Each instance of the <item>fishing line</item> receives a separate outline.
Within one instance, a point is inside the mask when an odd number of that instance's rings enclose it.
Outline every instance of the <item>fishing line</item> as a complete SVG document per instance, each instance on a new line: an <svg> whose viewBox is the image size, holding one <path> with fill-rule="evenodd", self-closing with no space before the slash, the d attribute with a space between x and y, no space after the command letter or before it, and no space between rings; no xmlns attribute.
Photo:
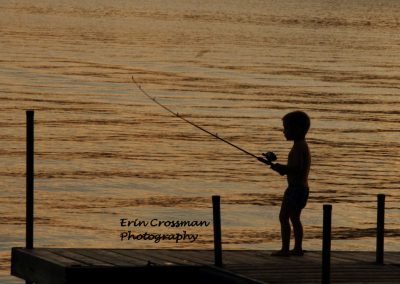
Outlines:
<svg viewBox="0 0 400 284"><path fill-rule="evenodd" d="M217 134L215 134L202 127L195 123L187 119L178 113L176 113L166 106L162 104L155 98L150 95L135 81L133 75L132 77L132 81L141 92L143 94L148 98L161 107L170 113L174 116L195 127L200 130L225 143L250 156L262 162L267 164L271 164L271 162L276 160L276 155L272 152L264 153L262 154L266 159L259 157L252 153L242 148L223 138L222 138Z"/></svg>

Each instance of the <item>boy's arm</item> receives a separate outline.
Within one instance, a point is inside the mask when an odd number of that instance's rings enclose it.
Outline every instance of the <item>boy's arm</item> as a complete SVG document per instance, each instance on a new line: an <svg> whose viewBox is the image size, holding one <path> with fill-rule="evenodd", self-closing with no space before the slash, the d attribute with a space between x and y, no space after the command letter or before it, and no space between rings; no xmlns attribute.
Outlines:
<svg viewBox="0 0 400 284"><path fill-rule="evenodd" d="M293 166L289 167L288 165L284 165L277 163L275 164L271 164L271 169L277 172L281 175L286 175L292 173L296 173L300 171L302 169L299 167Z"/></svg>
<svg viewBox="0 0 400 284"><path fill-rule="evenodd" d="M271 169L277 172L281 175L295 174L300 173L304 171L305 162L303 156L306 149L303 145L294 145L292 149L289 154L288 161L287 165L283 165L278 163L274 164L271 164Z"/></svg>
<svg viewBox="0 0 400 284"><path fill-rule="evenodd" d="M261 157L257 157L257 159L261 162L266 163L264 164L270 165L270 168L275 171L279 173L280 175L284 175L288 173L288 166L277 163L274 164L270 161Z"/></svg>
<svg viewBox="0 0 400 284"><path fill-rule="evenodd" d="M282 175L282 176L287 174L289 170L288 166L287 165L283 165L278 163L272 164L271 162L271 169L277 172L281 175Z"/></svg>
<svg viewBox="0 0 400 284"><path fill-rule="evenodd" d="M300 173L304 171L305 162L304 160L303 153L306 149L303 147L293 147L291 153L289 154L288 163L287 165L276 163L275 164L268 160L260 157L256 158L260 161L268 165L270 165L271 169L277 172L281 175L294 174Z"/></svg>

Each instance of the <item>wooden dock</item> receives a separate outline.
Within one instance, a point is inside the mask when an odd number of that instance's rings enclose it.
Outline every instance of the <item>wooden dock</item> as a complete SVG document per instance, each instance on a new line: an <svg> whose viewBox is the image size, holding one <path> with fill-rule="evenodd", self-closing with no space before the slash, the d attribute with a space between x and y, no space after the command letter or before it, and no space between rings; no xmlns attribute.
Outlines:
<svg viewBox="0 0 400 284"><path fill-rule="evenodd" d="M321 252L308 252L302 257L270 257L271 251L255 250L224 250L223 255L223 268L214 267L214 250L134 249L91 249L69 248L13 248L11 274L33 283L43 284L74 283L168 283L172 281L176 283L321 283ZM400 283L400 252L385 252L385 265L375 265L375 252L358 252L340 251L331 253L331 275L332 283Z"/></svg>

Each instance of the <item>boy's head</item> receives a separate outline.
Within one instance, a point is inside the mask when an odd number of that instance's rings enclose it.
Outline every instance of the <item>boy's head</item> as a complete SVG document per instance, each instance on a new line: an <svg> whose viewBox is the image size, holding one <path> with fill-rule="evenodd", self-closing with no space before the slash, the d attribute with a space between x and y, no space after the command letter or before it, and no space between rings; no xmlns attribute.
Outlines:
<svg viewBox="0 0 400 284"><path fill-rule="evenodd" d="M282 118L284 129L284 133L287 140L297 140L304 139L310 127L310 119L308 115L304 112L302 111L295 111L287 114Z"/></svg>

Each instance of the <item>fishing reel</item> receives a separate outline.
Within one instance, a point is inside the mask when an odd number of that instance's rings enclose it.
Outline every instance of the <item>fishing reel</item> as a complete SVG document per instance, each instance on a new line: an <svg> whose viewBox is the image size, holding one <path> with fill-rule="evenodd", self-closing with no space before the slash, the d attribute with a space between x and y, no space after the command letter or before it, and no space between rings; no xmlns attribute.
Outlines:
<svg viewBox="0 0 400 284"><path fill-rule="evenodd" d="M262 157L263 156L265 157L267 161L272 162L276 161L277 159L277 157L274 152L268 152L266 153L262 153Z"/></svg>
<svg viewBox="0 0 400 284"><path fill-rule="evenodd" d="M260 161L268 165L269 165L273 164L271 163L277 160L277 155L276 157L275 153L271 152L266 152L268 153L262 153L262 156L265 158L260 157L256 158Z"/></svg>

